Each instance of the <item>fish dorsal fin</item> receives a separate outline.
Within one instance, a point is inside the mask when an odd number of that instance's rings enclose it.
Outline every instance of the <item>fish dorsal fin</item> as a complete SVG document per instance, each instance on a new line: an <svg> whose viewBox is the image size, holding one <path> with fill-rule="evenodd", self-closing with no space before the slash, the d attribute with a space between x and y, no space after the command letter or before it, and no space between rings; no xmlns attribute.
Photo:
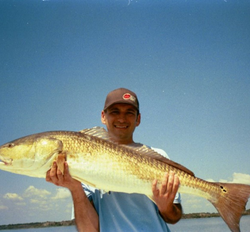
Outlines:
<svg viewBox="0 0 250 232"><path fill-rule="evenodd" d="M89 135L94 136L98 138L100 138L106 140L110 140L110 136L109 136L107 131L102 127L95 127L88 129L84 129L79 132Z"/></svg>
<svg viewBox="0 0 250 232"><path fill-rule="evenodd" d="M127 145L119 145L122 146L126 149L140 153L139 154L147 156L151 158L167 164L187 173L188 174L194 176L194 173L185 167L180 164L173 161L163 156L155 151L149 147L140 143L133 143L135 144ZM93 127L93 128L81 130L80 132L85 134L99 138L107 141L111 143L118 144L116 143L111 141L107 131L102 127Z"/></svg>
<svg viewBox="0 0 250 232"><path fill-rule="evenodd" d="M183 171L192 176L195 176L193 172L187 168L182 165L171 160L163 156L149 147L145 145L138 143L136 143L129 146L130 147L134 150L140 153L148 156L152 158L167 164Z"/></svg>

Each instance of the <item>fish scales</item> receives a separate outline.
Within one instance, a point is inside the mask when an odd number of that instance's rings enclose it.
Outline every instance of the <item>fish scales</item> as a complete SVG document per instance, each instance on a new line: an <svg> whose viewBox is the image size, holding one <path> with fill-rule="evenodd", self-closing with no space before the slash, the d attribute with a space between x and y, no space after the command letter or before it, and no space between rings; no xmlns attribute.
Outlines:
<svg viewBox="0 0 250 232"><path fill-rule="evenodd" d="M103 140L93 140L83 141L88 144L85 148L90 148L84 151L84 155L87 153L92 154L88 157L103 165L106 165L105 170L109 169L112 173L116 173L116 177L117 181L125 176L127 180L130 175L130 181L122 182L119 181L119 185L115 182L115 189L108 188L110 190L116 190L120 186L124 191L129 192L134 192L133 184L139 184L137 183L142 182L146 185L140 189L140 193L151 193L151 183L153 178L161 179L164 173L175 169L170 166L149 157L143 156L132 150L132 152L125 147L110 143L103 147ZM109 184L116 179L111 175ZM89 170L89 163L87 163L85 168ZM70 165L70 154L67 159ZM103 177L98 176L99 181ZM104 183L105 179L100 182ZM180 170L176 170L176 174L177 172ZM124 184L130 184L126 186ZM123 189L127 187L129 189ZM95 186L96 187L102 187L100 186ZM124 186L121 186L122 183ZM104 186L107 188L107 185ZM111 185L114 186L114 184Z"/></svg>
<svg viewBox="0 0 250 232"><path fill-rule="evenodd" d="M153 179L158 179L160 185L162 177L164 173L172 171L176 173L181 181L181 186L192 189L190 191L196 188L200 190L201 193L205 192L208 190L212 191L215 194L219 193L218 184L212 184L188 174L181 170L173 167L169 165L158 160L154 159L150 156L141 155L140 153L131 150L124 146L116 146L118 144L110 143L105 147L103 143L107 144L107 142L97 139L95 142L91 141L91 144L86 147L91 147L91 151L95 153L95 155L100 155L106 160L109 154L111 154L112 159L105 162L113 165L108 168L112 168L112 172L116 170L116 174L120 172L120 170L127 172L128 175L134 176L134 181L138 182L143 181L147 186L151 185ZM145 194L145 187L139 192ZM126 192L135 192L132 188L131 190L126 190ZM151 194L151 189L149 189L149 190ZM201 195L200 193L196 195Z"/></svg>
<svg viewBox="0 0 250 232"><path fill-rule="evenodd" d="M197 195L206 198L213 204L229 227L231 231L237 232L240 231L239 224L240 218L245 208L246 203L250 195L250 186L241 184L218 183L208 182L198 178L188 169L181 165L163 157L143 144L138 144L131 146L119 145L111 141L106 131L102 128L92 128L77 132L64 131L46 132L40 133L24 137L3 145L0 148L0 169L14 173L37 177L45 178L46 173L51 167L54 160L57 160L58 166L62 166L63 158L65 156L68 163L71 176L76 179L99 189L110 191L145 194L152 200L152 193L151 186L154 179L158 179L160 185L164 173L172 171L178 176L180 181L179 192L184 193Z"/></svg>

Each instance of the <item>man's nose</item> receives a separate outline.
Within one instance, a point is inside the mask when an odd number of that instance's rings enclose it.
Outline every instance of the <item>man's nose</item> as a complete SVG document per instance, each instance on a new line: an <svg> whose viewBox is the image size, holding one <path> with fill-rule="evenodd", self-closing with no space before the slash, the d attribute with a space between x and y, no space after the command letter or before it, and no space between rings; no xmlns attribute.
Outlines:
<svg viewBox="0 0 250 232"><path fill-rule="evenodd" d="M124 114L119 114L118 118L119 122L125 122L126 120L126 115Z"/></svg>

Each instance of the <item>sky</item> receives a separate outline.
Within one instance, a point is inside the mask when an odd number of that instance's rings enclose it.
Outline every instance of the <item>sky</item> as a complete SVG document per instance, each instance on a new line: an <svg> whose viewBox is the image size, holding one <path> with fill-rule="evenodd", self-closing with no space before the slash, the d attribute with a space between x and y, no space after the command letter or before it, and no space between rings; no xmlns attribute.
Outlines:
<svg viewBox="0 0 250 232"><path fill-rule="evenodd" d="M0 0L0 145L23 136L40 132L58 130L67 130L76 131L101 125L100 116L107 93L116 88L123 87L128 88L137 93L139 99L142 118L141 124L135 131L134 140L154 147L163 148L172 159L193 171L197 177L212 181L250 183L250 11L250 2L242 0L153 0L21 0ZM35 178L14 174L0 170L0 225L31 222L71 220L71 199L69 191L46 182L43 178ZM185 213L200 212L215 212L213 206L202 198L182 194L182 205Z"/></svg>

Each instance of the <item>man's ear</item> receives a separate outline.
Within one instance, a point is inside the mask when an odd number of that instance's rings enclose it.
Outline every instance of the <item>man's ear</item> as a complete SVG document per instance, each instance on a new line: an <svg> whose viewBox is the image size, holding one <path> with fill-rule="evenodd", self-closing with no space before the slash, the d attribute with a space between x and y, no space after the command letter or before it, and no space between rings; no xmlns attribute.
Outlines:
<svg viewBox="0 0 250 232"><path fill-rule="evenodd" d="M136 126L139 126L141 121L141 115L140 113L137 117L136 124Z"/></svg>
<svg viewBox="0 0 250 232"><path fill-rule="evenodd" d="M103 110L101 113L101 122L104 124L106 124L106 120L105 113Z"/></svg>

